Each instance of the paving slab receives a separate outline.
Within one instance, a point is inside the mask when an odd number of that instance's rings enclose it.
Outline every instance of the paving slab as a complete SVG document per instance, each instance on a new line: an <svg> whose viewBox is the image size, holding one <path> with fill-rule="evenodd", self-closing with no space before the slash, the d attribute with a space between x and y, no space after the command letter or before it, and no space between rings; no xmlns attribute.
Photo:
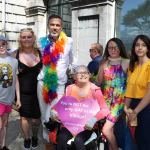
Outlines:
<svg viewBox="0 0 150 150"><path fill-rule="evenodd" d="M23 147L23 138L20 126L20 120L19 113L15 110L13 109L9 117L9 121L8 125L7 136L6 141L7 145L10 150L24 150ZM43 140L39 134L39 146L34 150L44 150L45 148L45 144Z"/></svg>

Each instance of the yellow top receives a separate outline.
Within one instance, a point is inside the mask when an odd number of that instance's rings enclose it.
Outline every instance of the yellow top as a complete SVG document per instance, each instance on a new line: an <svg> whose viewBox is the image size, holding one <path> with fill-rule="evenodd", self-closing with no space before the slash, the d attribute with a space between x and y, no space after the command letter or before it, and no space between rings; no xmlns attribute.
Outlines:
<svg viewBox="0 0 150 150"><path fill-rule="evenodd" d="M150 60L149 60L142 65L135 64L135 68L133 72L128 71L127 87L126 90L125 96L131 98L143 98L147 92L148 86L149 81L150 83Z"/></svg>

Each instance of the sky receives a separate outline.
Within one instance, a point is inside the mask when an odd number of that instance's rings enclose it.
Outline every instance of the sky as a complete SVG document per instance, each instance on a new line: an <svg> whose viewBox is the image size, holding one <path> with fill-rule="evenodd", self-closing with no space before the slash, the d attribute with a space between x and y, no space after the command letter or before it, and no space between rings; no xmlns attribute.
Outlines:
<svg viewBox="0 0 150 150"><path fill-rule="evenodd" d="M125 1L122 7L122 13L123 17L129 10L136 8L142 3L146 0L125 0Z"/></svg>

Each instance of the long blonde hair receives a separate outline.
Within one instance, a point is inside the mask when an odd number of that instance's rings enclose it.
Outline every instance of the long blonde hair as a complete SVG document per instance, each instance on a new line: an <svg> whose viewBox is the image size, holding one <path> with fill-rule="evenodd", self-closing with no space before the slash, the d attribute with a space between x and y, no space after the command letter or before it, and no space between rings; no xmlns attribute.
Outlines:
<svg viewBox="0 0 150 150"><path fill-rule="evenodd" d="M26 32L26 31L31 33L33 38L34 38L35 42L34 41L33 49L36 51L39 49L37 45L36 37L34 31L33 32L32 28L24 28L20 30L20 32L18 40L19 47L18 47L21 52L23 49L21 45L20 40L21 33Z"/></svg>

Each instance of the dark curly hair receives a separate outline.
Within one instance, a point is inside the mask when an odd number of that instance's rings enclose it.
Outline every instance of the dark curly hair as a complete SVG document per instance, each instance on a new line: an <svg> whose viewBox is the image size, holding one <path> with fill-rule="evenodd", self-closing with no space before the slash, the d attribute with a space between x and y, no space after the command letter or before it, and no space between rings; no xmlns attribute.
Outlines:
<svg viewBox="0 0 150 150"><path fill-rule="evenodd" d="M109 42L113 41L114 42L116 43L118 47L120 52L120 56L124 58L128 58L128 56L126 52L125 46L122 41L118 38L111 38L107 43L105 48L104 57L103 55L104 60L107 60L110 55L109 56L108 47Z"/></svg>

